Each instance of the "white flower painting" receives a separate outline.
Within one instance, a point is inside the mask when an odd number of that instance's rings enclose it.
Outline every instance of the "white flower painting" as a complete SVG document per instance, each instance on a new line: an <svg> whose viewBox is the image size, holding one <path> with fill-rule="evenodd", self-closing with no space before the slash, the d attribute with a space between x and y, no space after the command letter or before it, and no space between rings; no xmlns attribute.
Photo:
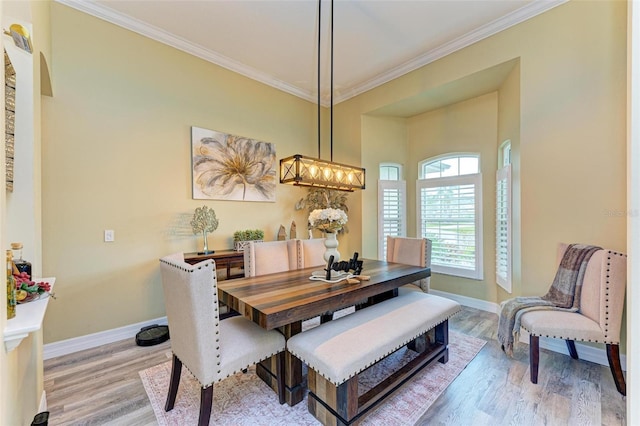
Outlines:
<svg viewBox="0 0 640 426"><path fill-rule="evenodd" d="M196 127L192 127L192 175L193 199L209 199L247 201L275 202L276 184L276 155L275 144Z"/></svg>

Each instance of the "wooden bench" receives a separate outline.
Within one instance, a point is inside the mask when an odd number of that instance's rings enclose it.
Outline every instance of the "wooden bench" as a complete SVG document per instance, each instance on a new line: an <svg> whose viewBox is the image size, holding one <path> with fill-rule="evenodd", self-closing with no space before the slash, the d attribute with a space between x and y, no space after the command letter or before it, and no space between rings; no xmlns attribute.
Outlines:
<svg viewBox="0 0 640 426"><path fill-rule="evenodd" d="M287 342L287 350L308 365L308 409L323 425L349 425L359 420L364 414L424 367L437 361L444 363L448 362L448 319L462 308L457 302L434 295L418 292L410 292L400 296L384 301L291 337ZM363 395L358 395L358 374L406 345L420 354L414 359Z"/></svg>

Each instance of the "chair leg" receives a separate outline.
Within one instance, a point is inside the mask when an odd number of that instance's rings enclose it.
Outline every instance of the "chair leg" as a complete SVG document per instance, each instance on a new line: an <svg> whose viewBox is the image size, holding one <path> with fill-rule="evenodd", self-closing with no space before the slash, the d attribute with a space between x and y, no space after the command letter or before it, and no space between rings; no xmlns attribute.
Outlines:
<svg viewBox="0 0 640 426"><path fill-rule="evenodd" d="M532 383L537 384L538 378L539 356L539 336L530 335L530 379Z"/></svg>
<svg viewBox="0 0 640 426"><path fill-rule="evenodd" d="M165 411L171 411L174 407L180 380L182 367L182 363L174 353L172 360L172 367L169 386L169 389L165 406Z"/></svg>
<svg viewBox="0 0 640 426"><path fill-rule="evenodd" d="M285 377L284 373L285 369L285 350L276 355L276 372L277 378L276 376L277 383L279 404L283 404L285 401Z"/></svg>
<svg viewBox="0 0 640 426"><path fill-rule="evenodd" d="M619 345L613 344L607 344L606 347L607 351L607 355L609 364L618 392L625 396L626 396L626 384L624 376L622 371L619 352Z"/></svg>
<svg viewBox="0 0 640 426"><path fill-rule="evenodd" d="M570 355L572 359L579 359L575 343L573 340L565 339L569 354Z"/></svg>
<svg viewBox="0 0 640 426"><path fill-rule="evenodd" d="M209 387L201 389L201 395L200 410L199 415L198 426L208 426L210 421L213 399L213 390L214 386L210 385Z"/></svg>

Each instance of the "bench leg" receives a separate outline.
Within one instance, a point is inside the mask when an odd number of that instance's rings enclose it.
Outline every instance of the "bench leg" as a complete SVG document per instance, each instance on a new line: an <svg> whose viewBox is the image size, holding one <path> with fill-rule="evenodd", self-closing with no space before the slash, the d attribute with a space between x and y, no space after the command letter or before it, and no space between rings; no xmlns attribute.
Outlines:
<svg viewBox="0 0 640 426"><path fill-rule="evenodd" d="M333 426L348 425L353 418L358 414L358 377L357 375L337 387L310 368L307 379L309 392L308 397L308 410L316 419L326 426Z"/></svg>
<svg viewBox="0 0 640 426"><path fill-rule="evenodd" d="M442 357L438 359L438 362L444 364L448 362L448 342L449 338L448 325L448 320L446 320L440 324L436 326L435 331L435 339L437 343L443 344L447 348L444 352Z"/></svg>

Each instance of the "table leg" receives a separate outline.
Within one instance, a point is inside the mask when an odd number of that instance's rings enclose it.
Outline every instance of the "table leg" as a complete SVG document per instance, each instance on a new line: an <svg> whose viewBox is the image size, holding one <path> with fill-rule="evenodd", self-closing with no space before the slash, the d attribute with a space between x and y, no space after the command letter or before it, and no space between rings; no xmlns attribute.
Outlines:
<svg viewBox="0 0 640 426"><path fill-rule="evenodd" d="M285 352L285 398L287 403L291 406L295 405L303 400L305 391L302 370L302 362L288 352ZM256 368L257 375L273 389L277 392L277 384L275 379L276 363L276 358L275 356L258 364ZM298 322L282 327L281 331L287 339L296 334L300 333L302 329L300 320Z"/></svg>

